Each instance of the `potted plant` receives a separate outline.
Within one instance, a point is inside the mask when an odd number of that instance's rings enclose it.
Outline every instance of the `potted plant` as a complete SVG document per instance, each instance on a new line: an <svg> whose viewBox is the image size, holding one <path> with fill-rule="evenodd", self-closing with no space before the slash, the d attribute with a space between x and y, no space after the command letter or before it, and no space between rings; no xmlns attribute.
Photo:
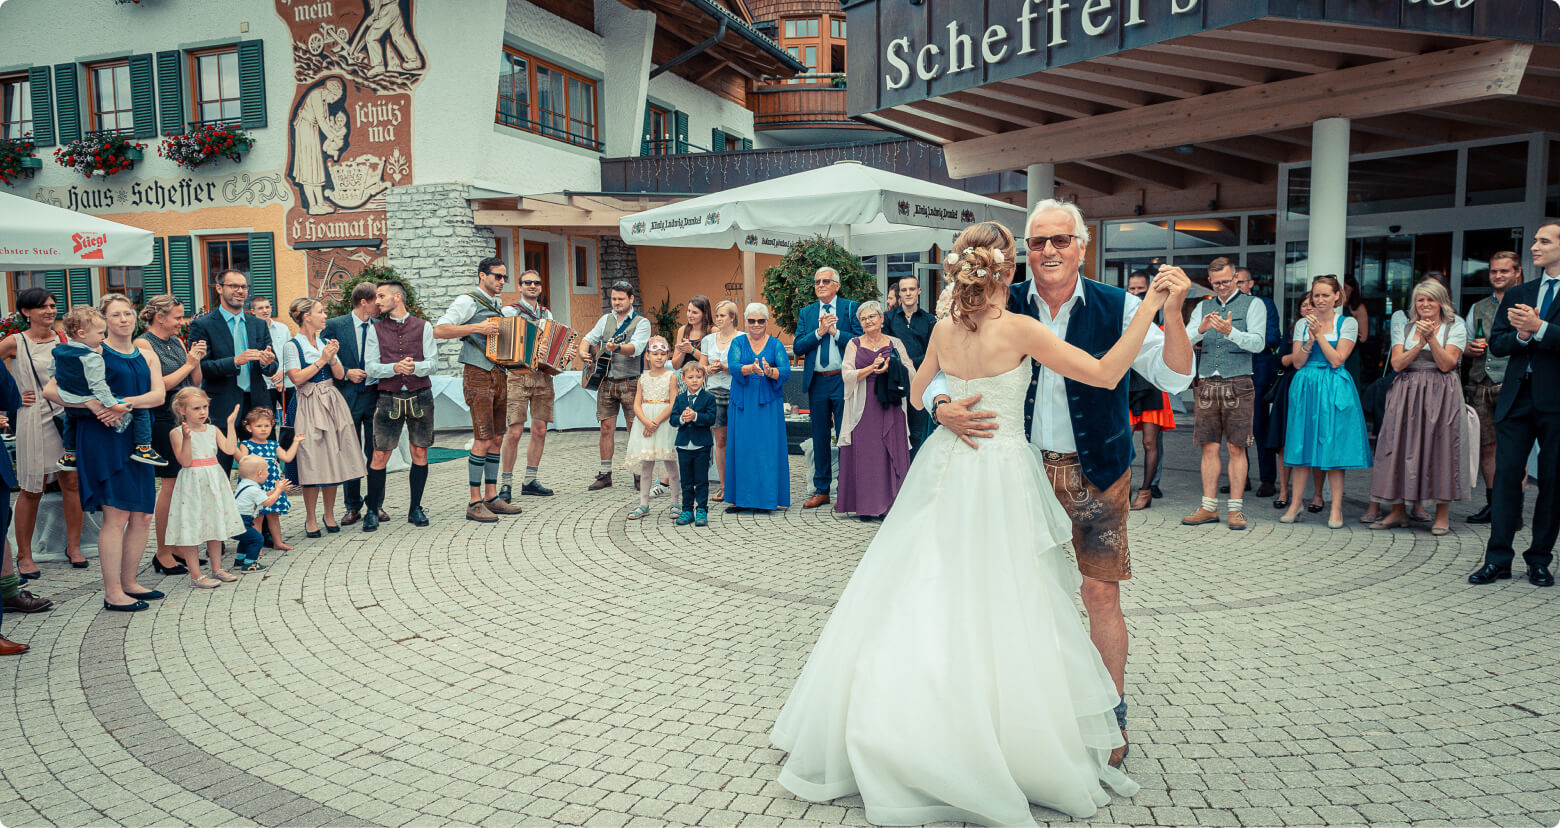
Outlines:
<svg viewBox="0 0 1560 828"><path fill-rule="evenodd" d="M817 300L812 283L817 268L830 266L838 273L841 285L839 295L857 302L878 299L875 278L864 269L860 259L832 240L820 236L794 243L779 264L765 271L763 293L774 323L782 330L795 332L800 309Z"/></svg>
<svg viewBox="0 0 1560 828"><path fill-rule="evenodd" d="M651 319L653 328L657 334L662 336L669 342L673 341L682 318L682 305L672 305L669 289L659 306L653 309L647 309L646 315Z"/></svg>
<svg viewBox="0 0 1560 828"><path fill-rule="evenodd" d="M18 139L0 139L0 182L9 185L19 178L31 178L41 166L43 162L35 156L35 145L29 132Z"/></svg>
<svg viewBox="0 0 1560 828"><path fill-rule="evenodd" d="M421 306L414 285L409 281L402 278L394 268L387 265L367 265L355 275L348 277L326 291L326 295L321 297L326 303L327 316L333 317L343 315L351 311L350 298L355 287L361 283L376 284L383 281L398 281L406 288L406 307L411 314L425 319L429 318ZM286 318L286 308L279 307L274 315L278 318Z"/></svg>
<svg viewBox="0 0 1560 828"><path fill-rule="evenodd" d="M66 143L55 150L54 157L62 166L74 169L89 180L95 172L106 177L133 167L135 161L142 159L145 145L130 141L116 131L89 132L80 139Z"/></svg>
<svg viewBox="0 0 1560 828"><path fill-rule="evenodd" d="M227 158L237 163L253 147L254 139L239 126L228 124L197 124L184 134L167 136L158 148L158 154L189 170L193 170L216 158Z"/></svg>

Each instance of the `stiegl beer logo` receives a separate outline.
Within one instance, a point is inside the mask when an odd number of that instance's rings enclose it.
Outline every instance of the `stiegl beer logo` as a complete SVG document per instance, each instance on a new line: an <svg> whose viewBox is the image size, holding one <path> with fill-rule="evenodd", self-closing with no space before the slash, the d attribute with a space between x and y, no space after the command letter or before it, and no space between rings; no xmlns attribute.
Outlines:
<svg viewBox="0 0 1560 828"><path fill-rule="evenodd" d="M107 238L106 234L89 234L77 233L71 237L73 246L72 253L85 260L96 259L101 260L104 256L104 248Z"/></svg>

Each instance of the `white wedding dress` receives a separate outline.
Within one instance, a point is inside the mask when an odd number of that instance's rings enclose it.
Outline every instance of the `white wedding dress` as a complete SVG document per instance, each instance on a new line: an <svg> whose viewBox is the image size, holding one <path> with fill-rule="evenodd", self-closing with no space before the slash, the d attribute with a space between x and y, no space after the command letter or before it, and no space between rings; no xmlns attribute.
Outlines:
<svg viewBox="0 0 1560 828"><path fill-rule="evenodd" d="M1029 358L1005 374L967 381L947 376L953 399L982 394L978 408L997 412L995 436L973 450L944 428L925 441L891 510L850 580L774 726L770 740L789 754L778 781L801 798L822 802L860 792L870 823L908 825L950 820L996 825L1033 825L1029 802L1085 819L1110 800L1101 783L1123 796L1134 796L1139 785L1107 764L1108 753L1123 742L1113 711L1120 697L1074 606L1082 578L1062 546L1071 539L1071 526L1024 431L1023 405L1032 373Z"/></svg>

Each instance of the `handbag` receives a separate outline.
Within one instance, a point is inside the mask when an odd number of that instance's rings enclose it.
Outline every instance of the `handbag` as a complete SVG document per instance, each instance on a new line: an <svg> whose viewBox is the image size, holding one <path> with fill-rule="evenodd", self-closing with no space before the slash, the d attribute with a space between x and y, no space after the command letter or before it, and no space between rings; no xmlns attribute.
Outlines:
<svg viewBox="0 0 1560 828"><path fill-rule="evenodd" d="M34 378L37 398L42 400L42 390L45 386L36 369L36 365L31 355L31 347L25 334L19 332L15 334L22 343L26 352L27 362ZM63 440L66 430L66 412L62 406L60 411L50 416L50 420L57 430L59 437ZM52 407L55 404L51 401L45 401Z"/></svg>

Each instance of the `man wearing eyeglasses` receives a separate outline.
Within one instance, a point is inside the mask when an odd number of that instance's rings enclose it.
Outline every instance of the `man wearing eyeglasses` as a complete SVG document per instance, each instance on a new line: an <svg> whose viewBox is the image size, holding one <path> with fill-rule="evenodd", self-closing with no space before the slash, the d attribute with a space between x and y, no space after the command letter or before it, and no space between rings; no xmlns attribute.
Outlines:
<svg viewBox="0 0 1560 828"><path fill-rule="evenodd" d="M808 392L814 465L813 493L804 504L804 508L813 509L830 503L830 490L832 474L832 440L837 437L844 418L843 354L849 341L863 333L856 316L857 302L838 297L840 286L838 272L826 266L817 270L814 277L815 294L818 301L801 309L793 342L794 354L804 362L803 388Z"/></svg>
<svg viewBox="0 0 1560 828"><path fill-rule="evenodd" d="M1099 389L1066 379L1044 366L1036 363L1026 401L1026 426L1031 444L1041 452L1052 488L1072 521L1074 554L1083 579L1081 594L1089 618L1091 638L1123 697L1115 712L1125 740L1126 713L1124 683L1128 638L1120 601L1120 582L1132 577L1126 534L1133 442L1129 421L1128 376L1111 389ZM1007 310L1031 315L1069 343L1093 354L1105 353L1120 338L1141 302L1123 290L1083 278L1080 270L1089 238L1088 224L1075 204L1047 199L1037 205L1027 224L1027 266L1032 279L1010 286ZM1191 382L1195 360L1185 328L1170 323L1163 332L1151 326L1132 368L1164 392L1181 393ZM922 397L934 420L972 446L995 431L994 412L972 410L980 395L956 401L950 399L946 380L939 373ZM1163 309L1166 320L1178 320L1190 281L1179 268L1161 267L1155 279L1170 281L1170 295ZM1113 750L1109 763L1119 766L1128 751L1126 746Z"/></svg>
<svg viewBox="0 0 1560 828"><path fill-rule="evenodd" d="M230 269L219 274L216 285L220 301L219 306L191 321L189 332L190 345L202 340L207 343L206 355L201 359L202 387L210 398L210 408L212 419L221 422L237 405L241 419L251 408L270 406L270 387L266 381L276 360L269 327L266 322L245 311L249 290L249 278L242 271ZM218 461L225 473L231 470L233 457L224 452L218 452ZM248 439L248 431L241 423L236 426L240 439Z"/></svg>

